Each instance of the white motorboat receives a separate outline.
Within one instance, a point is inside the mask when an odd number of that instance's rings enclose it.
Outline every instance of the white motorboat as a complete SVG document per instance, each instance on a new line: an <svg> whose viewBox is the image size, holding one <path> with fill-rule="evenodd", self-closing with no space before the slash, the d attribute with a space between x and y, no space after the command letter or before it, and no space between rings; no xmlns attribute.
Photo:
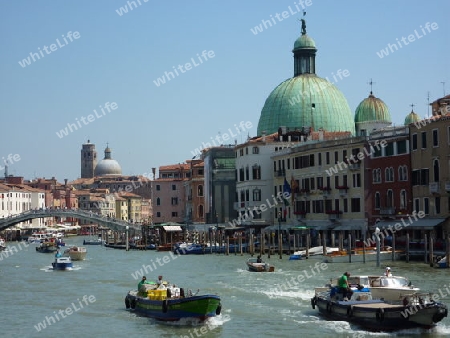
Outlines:
<svg viewBox="0 0 450 338"><path fill-rule="evenodd" d="M324 250L323 246L315 246L317 247L312 247L307 250L309 251L305 250L296 251L290 256L290 260L296 260L303 259L308 253L308 256L321 255L323 255ZM331 254L334 252L339 252L339 248L335 247L326 247L325 249L327 254Z"/></svg>
<svg viewBox="0 0 450 338"><path fill-rule="evenodd" d="M68 256L70 257L72 261L76 261L85 260L87 254L87 250L86 247L74 246L73 246L68 249L64 251L64 256Z"/></svg>
<svg viewBox="0 0 450 338"><path fill-rule="evenodd" d="M49 239L47 235L48 234L42 233L34 233L29 237L28 238L28 243L33 244L39 244L45 241L48 241Z"/></svg>

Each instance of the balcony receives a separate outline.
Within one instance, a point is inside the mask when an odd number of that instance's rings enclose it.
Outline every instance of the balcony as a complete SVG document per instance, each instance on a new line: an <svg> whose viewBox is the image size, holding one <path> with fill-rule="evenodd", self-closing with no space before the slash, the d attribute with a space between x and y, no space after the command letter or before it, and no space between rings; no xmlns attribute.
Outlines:
<svg viewBox="0 0 450 338"><path fill-rule="evenodd" d="M379 210L380 215L387 215L387 216L391 215L395 215L395 207L380 207L380 212Z"/></svg>
<svg viewBox="0 0 450 338"><path fill-rule="evenodd" d="M347 192L349 188L348 186L338 186L335 188L339 190L340 197L341 196L346 196L347 194Z"/></svg>
<svg viewBox="0 0 450 338"><path fill-rule="evenodd" d="M439 192L439 182L433 182L429 184L430 195L431 194L438 194Z"/></svg>
<svg viewBox="0 0 450 338"><path fill-rule="evenodd" d="M353 171L358 170L359 170L361 166L359 162L357 163L350 163L349 165L349 169Z"/></svg>

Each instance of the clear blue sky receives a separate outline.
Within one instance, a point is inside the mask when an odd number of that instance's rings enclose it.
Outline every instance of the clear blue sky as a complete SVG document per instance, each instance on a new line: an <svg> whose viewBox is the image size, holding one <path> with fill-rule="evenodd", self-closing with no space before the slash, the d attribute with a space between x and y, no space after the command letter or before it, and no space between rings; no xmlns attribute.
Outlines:
<svg viewBox="0 0 450 338"><path fill-rule="evenodd" d="M9 166L9 173L30 178L55 176L59 181L80 177L80 146L88 139L95 144L101 160L108 141L114 159L119 161L125 175L150 173L152 167L180 163L192 158L192 151L219 134L223 135L236 124L249 121L253 126L247 133L255 137L261 110L268 95L280 83L293 75L293 43L300 35L300 13L290 14L301 7L299 0L258 1L254 0L201 0L179 1L135 0L138 7L120 15L115 11L128 4L126 0L90 0L68 1L17 0L0 3L0 85L1 101L0 166L9 154L18 154L21 158ZM413 103L419 116L427 115L427 91L432 101L450 92L449 58L450 52L450 2L446 0L429 1L335 1L313 0L306 8L307 33L315 40L318 50L316 71L319 76L329 78L340 69L351 74L335 83L346 97L353 112L370 91L368 83L371 77L375 83L372 91L389 106L394 124L402 124ZM158 86L153 82L177 65L189 63L193 68ZM56 133L78 120L82 127L61 138ZM192 62L204 51L214 51L214 56L195 67ZM381 58L376 53L396 42L403 47ZM255 35L251 29L272 18L277 23ZM23 67L18 62L41 50L44 56ZM117 109L102 114L99 108L108 102L117 104ZM437 29L425 30L426 23L437 23ZM237 137L238 144L245 141L247 132ZM407 40L410 34L418 36L412 43ZM70 30L76 39L66 40ZM42 50L46 45L48 54Z"/></svg>

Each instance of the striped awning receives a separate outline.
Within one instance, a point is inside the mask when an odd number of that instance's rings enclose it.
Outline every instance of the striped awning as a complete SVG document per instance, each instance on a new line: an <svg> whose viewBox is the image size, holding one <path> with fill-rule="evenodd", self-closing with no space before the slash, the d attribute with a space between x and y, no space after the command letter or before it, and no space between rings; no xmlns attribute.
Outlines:
<svg viewBox="0 0 450 338"><path fill-rule="evenodd" d="M182 230L181 226L163 226L163 229L168 232L178 231L182 231Z"/></svg>

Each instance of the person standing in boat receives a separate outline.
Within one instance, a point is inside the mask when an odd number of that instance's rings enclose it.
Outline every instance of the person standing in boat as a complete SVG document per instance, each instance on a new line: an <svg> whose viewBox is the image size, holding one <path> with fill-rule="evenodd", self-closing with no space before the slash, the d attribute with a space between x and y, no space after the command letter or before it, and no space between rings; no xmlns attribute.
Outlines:
<svg viewBox="0 0 450 338"><path fill-rule="evenodd" d="M143 276L141 280L138 284L138 292L143 284L151 284L146 280L146 276Z"/></svg>
<svg viewBox="0 0 450 338"><path fill-rule="evenodd" d="M340 290L340 291L343 295L343 298L351 299L353 292L350 287L350 285L348 281L349 276L350 278L350 274L349 272L345 272L340 278L338 281L338 286Z"/></svg>
<svg viewBox="0 0 450 338"><path fill-rule="evenodd" d="M257 259L257 263L262 263L262 260L260 255L258 255Z"/></svg>
<svg viewBox="0 0 450 338"><path fill-rule="evenodd" d="M385 274L385 276L390 277L392 277L391 269L390 267L386 267Z"/></svg>
<svg viewBox="0 0 450 338"><path fill-rule="evenodd" d="M62 255L60 251L58 249L55 254L55 258L63 257L62 256Z"/></svg>
<svg viewBox="0 0 450 338"><path fill-rule="evenodd" d="M163 282L163 276L160 275L159 277L158 275L158 279L156 283L157 283L158 287L158 289L164 289L166 288Z"/></svg>

